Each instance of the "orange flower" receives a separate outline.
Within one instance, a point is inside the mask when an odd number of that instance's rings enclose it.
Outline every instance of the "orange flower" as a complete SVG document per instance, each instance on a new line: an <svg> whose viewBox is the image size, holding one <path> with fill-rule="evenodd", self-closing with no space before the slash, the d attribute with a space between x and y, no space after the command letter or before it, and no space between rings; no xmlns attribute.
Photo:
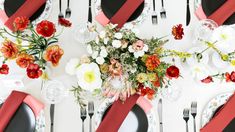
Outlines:
<svg viewBox="0 0 235 132"><path fill-rule="evenodd" d="M18 49L17 45L11 41L7 40L5 40L2 44L2 46L0 50L5 58L10 59L15 59L17 55L19 50Z"/></svg>
<svg viewBox="0 0 235 132"><path fill-rule="evenodd" d="M46 50L45 55L44 53L44 58L46 61L50 61L51 62L53 66L57 66L58 65L60 60L64 53L64 51L57 45L52 45L54 46L49 46Z"/></svg>
<svg viewBox="0 0 235 132"><path fill-rule="evenodd" d="M146 66L149 71L152 71L160 65L160 61L159 58L155 55L150 55L152 56L148 56L145 63L146 63Z"/></svg>
<svg viewBox="0 0 235 132"><path fill-rule="evenodd" d="M156 87L160 87L161 86L159 77L158 76L157 74L156 76L156 80L152 82L153 86Z"/></svg>
<svg viewBox="0 0 235 132"><path fill-rule="evenodd" d="M182 24L178 24L180 25L173 26L172 31L172 35L173 35L175 40L181 40L182 39L184 34L184 30L182 26Z"/></svg>
<svg viewBox="0 0 235 132"><path fill-rule="evenodd" d="M25 54L27 53L23 53L19 55L18 56L16 60L17 65L21 67L22 68L27 68L29 64L33 63L34 61L34 57L31 55Z"/></svg>
<svg viewBox="0 0 235 132"><path fill-rule="evenodd" d="M122 75L122 67L120 63L116 60L115 59L111 59L110 61L111 65L109 65L109 71L112 77L118 76Z"/></svg>

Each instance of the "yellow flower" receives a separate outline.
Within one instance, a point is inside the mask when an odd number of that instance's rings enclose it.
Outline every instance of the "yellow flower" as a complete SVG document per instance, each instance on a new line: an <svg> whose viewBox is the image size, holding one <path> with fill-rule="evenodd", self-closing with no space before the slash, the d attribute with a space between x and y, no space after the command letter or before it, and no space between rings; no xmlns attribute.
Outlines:
<svg viewBox="0 0 235 132"><path fill-rule="evenodd" d="M230 62L232 66L235 66L235 60L231 60L231 62Z"/></svg>
<svg viewBox="0 0 235 132"><path fill-rule="evenodd" d="M44 71L41 77L43 80L49 80L49 75L45 72Z"/></svg>
<svg viewBox="0 0 235 132"><path fill-rule="evenodd" d="M143 83L147 81L148 79L147 75L144 73L139 73L136 78L138 82Z"/></svg>
<svg viewBox="0 0 235 132"><path fill-rule="evenodd" d="M101 73L108 73L109 69L109 65L105 63L105 64L100 65L100 69Z"/></svg>
<svg viewBox="0 0 235 132"><path fill-rule="evenodd" d="M147 76L149 81L154 82L152 81L156 81L156 74L154 73L148 73Z"/></svg>
<svg viewBox="0 0 235 132"><path fill-rule="evenodd" d="M225 54L221 54L221 59L224 61L228 61L229 57L229 56Z"/></svg>

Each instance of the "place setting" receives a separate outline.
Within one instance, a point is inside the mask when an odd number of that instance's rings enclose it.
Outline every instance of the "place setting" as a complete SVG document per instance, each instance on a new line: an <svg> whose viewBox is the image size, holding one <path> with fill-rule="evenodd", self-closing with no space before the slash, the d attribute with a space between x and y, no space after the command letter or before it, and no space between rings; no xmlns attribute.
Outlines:
<svg viewBox="0 0 235 132"><path fill-rule="evenodd" d="M0 28L0 80L1 84L0 91L0 132L59 132L63 131L96 132L169 132L175 130L189 132L234 132L235 104L234 90L230 88L235 81L235 49L234 42L235 38L234 11L235 4L234 0L212 2L208 0L184 0L181 6L179 2L164 0L90 0L86 1L62 0L55 1L51 0L0 0L0 20L2 24ZM156 34L151 34L150 30L156 31L159 29L165 30ZM191 105L183 105L189 101Z"/></svg>

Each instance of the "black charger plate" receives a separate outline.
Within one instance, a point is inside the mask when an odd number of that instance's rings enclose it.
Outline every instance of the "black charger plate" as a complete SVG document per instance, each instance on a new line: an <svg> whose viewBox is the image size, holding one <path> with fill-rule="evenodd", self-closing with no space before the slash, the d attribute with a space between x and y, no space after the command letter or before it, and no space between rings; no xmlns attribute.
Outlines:
<svg viewBox="0 0 235 132"><path fill-rule="evenodd" d="M146 115L144 111L140 106L136 104L136 106L135 104L131 111L134 113L138 121L138 127L137 132L147 132L148 130L148 120ZM105 111L103 116L102 119L103 120L105 116L110 109L112 105L108 107L106 111Z"/></svg>
<svg viewBox="0 0 235 132"><path fill-rule="evenodd" d="M224 132L234 132L235 130L235 118L229 123L228 127L227 125L223 131ZM223 105L219 107L218 107L214 113L212 118L216 117L215 116L221 109L224 105Z"/></svg>
<svg viewBox="0 0 235 132"><path fill-rule="evenodd" d="M23 103L21 105L12 118L8 125L4 131L5 132L34 132L35 130L36 124L36 120L34 114L32 110L27 104ZM1 107L2 103L0 106Z"/></svg>
<svg viewBox="0 0 235 132"><path fill-rule="evenodd" d="M202 0L202 2L201 2L203 10L207 17L208 16L209 16L220 7L228 0ZM230 25L235 23L235 13L227 19L224 23L224 25ZM223 15L222 13L221 15Z"/></svg>
<svg viewBox="0 0 235 132"><path fill-rule="evenodd" d="M101 8L103 12L106 16L106 18L107 16L110 20L115 14L122 6L126 1L127 0L101 0ZM143 2L131 16L128 20L128 22L132 21L139 17L141 14L143 10L145 5L144 2Z"/></svg>
<svg viewBox="0 0 235 132"><path fill-rule="evenodd" d="M9 17L13 15L23 4L26 0L5 0L4 3L4 9L5 11L7 16ZM30 21L34 21L35 20L43 13L46 6L46 1L45 4L43 4L30 18L29 17Z"/></svg>

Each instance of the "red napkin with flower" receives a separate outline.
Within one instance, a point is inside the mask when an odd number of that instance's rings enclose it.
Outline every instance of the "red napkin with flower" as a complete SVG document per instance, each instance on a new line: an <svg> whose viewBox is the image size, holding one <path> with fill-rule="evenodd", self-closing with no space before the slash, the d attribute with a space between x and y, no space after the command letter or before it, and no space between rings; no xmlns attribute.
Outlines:
<svg viewBox="0 0 235 132"><path fill-rule="evenodd" d="M235 117L235 94L233 94L228 101L215 117L199 131L202 132L220 132L224 131L225 128L232 122Z"/></svg>
<svg viewBox="0 0 235 132"><path fill-rule="evenodd" d="M115 14L110 20L102 13L101 13L96 17L97 18L95 19L103 25L105 25L109 23L110 21L113 24L118 24L117 28L122 28L123 26L131 16L136 10L144 1L145 0L126 0L126 1L122 6Z"/></svg>
<svg viewBox="0 0 235 132"><path fill-rule="evenodd" d="M4 130L7 126L11 119L14 115L15 113L23 102L27 104L32 110L35 116L35 117L39 116L39 112L44 108L44 105L40 102L38 101L34 98L26 93L21 92L17 91L13 91L10 95L6 100L0 109L0 132L3 132Z"/></svg>
<svg viewBox="0 0 235 132"><path fill-rule="evenodd" d="M8 16L4 13L6 12L2 12L1 11L0 16L3 22L9 29L13 31L14 30L14 26L13 23L15 19L15 18L20 17L26 17L30 18L46 1L47 0L26 0L24 3L13 15L8 18Z"/></svg>
<svg viewBox="0 0 235 132"><path fill-rule="evenodd" d="M140 96L136 94L130 97L124 102L123 102L119 100L115 101L105 117L97 129L96 132L117 132L125 119L128 114L136 103L139 97Z"/></svg>

